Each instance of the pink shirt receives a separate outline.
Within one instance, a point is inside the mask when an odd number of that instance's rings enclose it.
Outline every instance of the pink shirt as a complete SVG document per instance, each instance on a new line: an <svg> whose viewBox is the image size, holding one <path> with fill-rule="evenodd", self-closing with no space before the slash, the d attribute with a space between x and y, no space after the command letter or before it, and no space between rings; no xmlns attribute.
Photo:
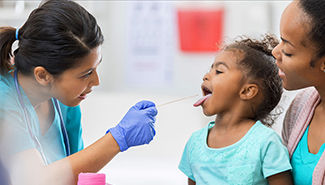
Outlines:
<svg viewBox="0 0 325 185"><path fill-rule="evenodd" d="M296 148L308 125L309 125L314 113L315 108L320 101L320 97L317 91L314 87L310 87L305 89L301 92L297 94L297 95L291 104L286 114L284 121L282 133L282 137L285 145L286 145L289 153L291 159L293 153ZM325 151L321 157L316 166L314 170L312 179L313 185L325 185Z"/></svg>

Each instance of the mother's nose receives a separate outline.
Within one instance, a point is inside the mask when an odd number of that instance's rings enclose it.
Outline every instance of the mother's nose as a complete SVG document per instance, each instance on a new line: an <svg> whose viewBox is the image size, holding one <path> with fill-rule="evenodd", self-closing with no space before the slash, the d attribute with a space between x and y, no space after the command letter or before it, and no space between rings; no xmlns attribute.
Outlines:
<svg viewBox="0 0 325 185"><path fill-rule="evenodd" d="M280 59L281 55L280 48L280 44L278 44L274 49L273 47L272 54L277 60Z"/></svg>

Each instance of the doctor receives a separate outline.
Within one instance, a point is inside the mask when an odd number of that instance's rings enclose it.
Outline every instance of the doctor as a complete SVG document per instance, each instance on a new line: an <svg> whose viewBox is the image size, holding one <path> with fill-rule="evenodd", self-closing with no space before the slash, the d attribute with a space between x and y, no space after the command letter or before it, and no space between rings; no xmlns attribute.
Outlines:
<svg viewBox="0 0 325 185"><path fill-rule="evenodd" d="M80 112L79 104L91 93L93 87L99 85L99 78L97 72L97 68L102 61L101 48L103 41L103 35L94 17L78 4L67 0L49 0L32 12L23 26L18 29L7 27L0 27L0 45L1 49L0 64L0 132L1 156L8 169L13 184L51 184L64 185L77 183L77 177L80 172L96 172L109 162L113 157L121 151L125 151L130 147L149 143L155 135L154 123L157 112L155 104L149 101L142 101L133 106L115 127L108 130L104 136L91 145L84 149L81 137ZM12 55L11 48L14 41L18 41L18 47ZM14 57L14 66L10 61Z"/></svg>

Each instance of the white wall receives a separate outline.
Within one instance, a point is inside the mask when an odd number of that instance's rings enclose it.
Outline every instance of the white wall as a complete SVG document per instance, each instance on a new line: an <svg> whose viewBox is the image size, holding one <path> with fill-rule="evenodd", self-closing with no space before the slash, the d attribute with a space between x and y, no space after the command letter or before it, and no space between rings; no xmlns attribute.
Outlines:
<svg viewBox="0 0 325 185"><path fill-rule="evenodd" d="M199 86L203 75L209 68L214 59L215 53L192 54L180 52L179 47L177 33L177 29L175 29L175 43L171 47L176 49L174 54L173 71L172 75L173 79L168 88L155 88L154 90L149 87L131 88L132 84L128 84L126 78L126 62L128 54L128 42L127 38L128 34L128 12L132 4L130 1L102 1L100 2L93 2L90 10L96 17L102 29L106 40L103 46L103 61L99 70L101 75L101 86L98 88L105 91L122 91L127 92L131 91L144 92L150 92L168 94L179 94L186 95L190 92L195 92ZM177 1L173 2L168 2L173 8L189 8L198 7L202 9L210 9L224 7L225 11L224 40L229 41L239 35L246 35L254 37L258 37L267 32L278 34L279 30L279 24L280 16L282 11L289 1L209 1L199 2ZM167 3L164 1L157 1L160 3ZM178 23L175 20L174 24Z"/></svg>

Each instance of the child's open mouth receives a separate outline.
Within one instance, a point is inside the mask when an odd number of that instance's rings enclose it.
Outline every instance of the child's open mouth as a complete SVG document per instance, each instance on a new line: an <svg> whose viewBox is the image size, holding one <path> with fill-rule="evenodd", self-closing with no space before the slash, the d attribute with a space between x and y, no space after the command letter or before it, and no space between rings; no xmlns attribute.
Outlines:
<svg viewBox="0 0 325 185"><path fill-rule="evenodd" d="M206 87L204 86L200 87L202 88L202 91L204 96L211 94L213 93Z"/></svg>
<svg viewBox="0 0 325 185"><path fill-rule="evenodd" d="M207 100L212 94L212 92L206 87L202 85L202 91L204 96L201 98L196 102L195 102L193 106L197 107L198 106L202 105L206 99Z"/></svg>

